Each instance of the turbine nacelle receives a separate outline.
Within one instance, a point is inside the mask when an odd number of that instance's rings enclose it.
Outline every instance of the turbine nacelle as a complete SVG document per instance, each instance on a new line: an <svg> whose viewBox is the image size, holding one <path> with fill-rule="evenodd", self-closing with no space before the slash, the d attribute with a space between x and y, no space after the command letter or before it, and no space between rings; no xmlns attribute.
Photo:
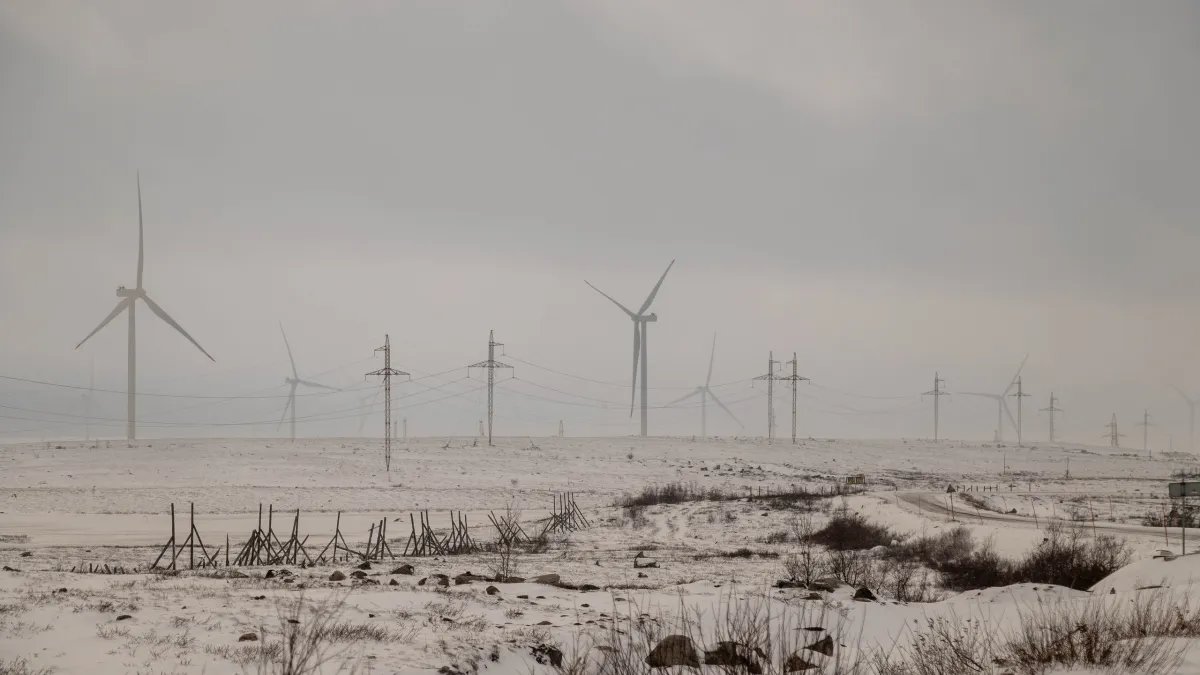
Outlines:
<svg viewBox="0 0 1200 675"><path fill-rule="evenodd" d="M123 286L118 286L116 293L117 297L126 298L143 298L146 294L144 289L137 288L135 289L129 289Z"/></svg>

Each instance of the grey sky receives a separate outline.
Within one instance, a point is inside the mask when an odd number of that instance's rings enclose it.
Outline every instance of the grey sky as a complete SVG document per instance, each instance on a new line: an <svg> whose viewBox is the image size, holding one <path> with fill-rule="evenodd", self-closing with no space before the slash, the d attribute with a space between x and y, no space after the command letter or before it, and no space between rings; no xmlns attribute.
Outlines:
<svg viewBox="0 0 1200 675"><path fill-rule="evenodd" d="M134 283L136 244L135 170L141 169L147 230L146 288L217 360L215 366L147 312L139 314L139 381L142 392L243 394L281 385L287 369L276 322L285 323L303 375L365 359L390 331L400 364L431 374L483 359L488 328L520 358L585 377L626 383L631 365L629 320L583 284L585 277L626 304L639 305L670 258L679 259L654 306L661 320L650 332L651 380L659 404L702 382L712 333L719 333L715 382L762 374L768 350L799 353L801 371L822 386L881 397L920 393L939 369L952 390L1001 389L1027 351L1026 385L1039 409L1052 388L1070 411L1060 426L1067 437L1096 442L1112 412L1129 428L1146 405L1159 415L1159 437L1184 430L1185 410L1166 384L1178 381L1200 395L1197 318L1200 146L1200 8L1193 2L549 2L139 2L14 0L0 5L0 374L83 384L94 353L99 387L124 388L125 324L115 322L77 354L71 348L111 310L116 285ZM629 415L537 388L539 384L594 399L628 402L628 388L595 386L516 363L524 392L582 403L572 407L505 393L502 433L549 434L563 417L572 433L629 433ZM828 411L888 411L887 415L804 413L803 431L822 436L929 434L929 402L853 399L812 388L802 403ZM142 409L174 422L277 419L282 399L238 401L173 413L196 401L148 400ZM468 433L482 415L477 394L404 412L415 434ZM956 396L942 419L951 436L990 438L995 416L990 403ZM0 381L3 405L82 414L77 394ZM694 433L698 412L652 412L652 433ZM301 398L301 415L359 406L356 396ZM751 433L763 433L764 403L755 399L735 408ZM355 433L357 418L302 425L305 435ZM273 425L173 430L179 434L274 434ZM331 384L353 386L377 363L366 361L328 375ZM123 418L121 396L98 397L95 416ZM40 426L32 421L0 418L0 434ZM742 431L710 410L717 434ZM1044 418L1029 414L1029 434L1044 434ZM731 400L757 393L732 385Z"/></svg>

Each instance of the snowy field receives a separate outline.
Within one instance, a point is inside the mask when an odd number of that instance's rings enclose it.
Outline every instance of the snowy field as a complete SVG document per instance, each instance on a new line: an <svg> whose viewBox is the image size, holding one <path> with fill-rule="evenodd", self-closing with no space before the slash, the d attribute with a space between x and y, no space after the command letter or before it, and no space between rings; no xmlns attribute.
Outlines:
<svg viewBox="0 0 1200 675"><path fill-rule="evenodd" d="M1160 549L1181 550L1183 531L1141 526L1145 514L1167 512L1166 481L1173 472L1197 467L1188 455L1149 459L1126 450L1068 445L1022 448L965 442L806 440L798 444L751 439L499 439L494 449L464 439L421 439L399 444L385 473L380 442L355 438L280 442L225 440L27 444L0 447L0 564L18 571L0 572L0 658L21 657L59 673L216 673L254 671L243 635L277 630L279 613L303 593L309 603L345 594L340 621L378 631L340 644L338 658L362 672L524 673L539 669L537 647L555 645L569 654L610 631L615 617L667 622L720 614L733 597L762 597L774 616L808 623L791 627L800 642L822 638L811 621L850 645L900 645L932 616L1010 626L1029 606L1095 602L1091 593L1052 586L1023 585L946 596L939 602L899 603L881 591L876 602L855 602L844 585L811 601L805 589L771 589L785 575L782 562L797 547L786 538L794 513L760 497L801 488L818 494L838 490L854 473L866 475L865 493L821 500L818 523L833 509L853 511L902 535L926 535L964 525L1004 556L1017 557L1041 543L1048 522L1062 520L1127 539L1137 561L1097 589L1110 602L1132 601L1145 586L1164 585L1186 593L1200 568L1191 555L1170 561L1151 557ZM350 546L364 548L372 525L387 517L390 544L397 555L405 547L411 514L427 510L434 528L448 529L451 511L462 512L477 543L497 537L487 515L516 509L529 530L549 514L556 493L571 493L593 526L553 537L547 550L517 556L511 576L559 575L560 583L501 583L491 595L484 580L441 588L427 576L494 575L498 556L489 553L376 562L364 580L329 581L334 570L350 575L354 564L290 569L291 574L264 578L268 568L239 568L248 578L215 578L211 570L174 576L77 574L70 569L99 564L145 571L170 536L169 506L174 502L180 542L187 534L189 504L195 504L197 530L211 549L230 540L235 554L259 520L259 504L274 506L276 532L290 531L296 509L313 555L332 537L336 518ZM676 482L725 494L727 499L650 506L634 514L614 505L623 495ZM404 562L414 565L414 574L388 574Z"/></svg>

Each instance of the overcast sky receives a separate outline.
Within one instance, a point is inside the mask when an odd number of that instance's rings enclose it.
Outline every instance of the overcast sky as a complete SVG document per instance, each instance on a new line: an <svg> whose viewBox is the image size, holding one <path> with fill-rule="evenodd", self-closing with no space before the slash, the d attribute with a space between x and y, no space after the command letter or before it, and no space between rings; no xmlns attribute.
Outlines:
<svg viewBox="0 0 1200 675"><path fill-rule="evenodd" d="M719 334L713 380L746 429L710 408L710 432L763 434L766 416L762 390L738 381L766 372L768 352L797 358L813 385L802 388L800 433L818 436L928 436L932 403L919 397L939 371L952 392L1004 390L1026 352L1027 436L1044 437L1048 394L1060 395L1062 436L1098 444L1113 412L1138 447L1137 419L1147 406L1160 424L1151 439L1186 446L1187 408L1170 383L1199 396L1200 188L1200 6L1193 2L729 2L718 0L469 3L302 0L182 2L85 0L8 0L0 12L0 375L86 386L91 358L98 388L125 389L126 322L118 319L77 352L73 347L113 309L117 285L135 286L137 244L136 172L140 169L146 228L145 289L217 359L215 364L140 306L139 389L144 393L281 396L289 366L277 323L284 323L302 374L337 387L362 388L373 350L390 332L398 365L416 376L452 372L398 388L406 404L463 394L396 412L419 435L472 434L485 401L463 366L484 359L489 328L506 344L517 378L498 392L497 434L549 435L563 418L569 435L634 433L628 405L632 323L583 280L636 309L671 259L677 260L653 307L660 317L649 333L651 402L660 406L703 383L713 334ZM145 428L143 435L274 435L279 415L286 399L145 399L146 420L219 426ZM79 435L80 392L0 379L0 438ZM364 391L299 399L300 423L302 435L357 434ZM943 435L991 439L995 405L956 395L942 408ZM697 434L700 415L695 408L651 411L652 434ZM124 397L97 393L91 413L100 433L121 437ZM785 434L791 409L785 396L776 402ZM525 362L605 383L564 377Z"/></svg>

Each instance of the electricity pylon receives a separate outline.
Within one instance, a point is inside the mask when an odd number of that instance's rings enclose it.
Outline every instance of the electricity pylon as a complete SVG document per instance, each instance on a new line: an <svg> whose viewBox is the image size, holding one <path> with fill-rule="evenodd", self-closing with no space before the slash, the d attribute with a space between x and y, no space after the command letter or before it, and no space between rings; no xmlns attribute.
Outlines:
<svg viewBox="0 0 1200 675"><path fill-rule="evenodd" d="M776 374L776 366L780 363L773 359L773 352L769 352L768 371L766 374L753 378L755 380L766 380L768 387L768 443L774 438L775 422L775 412L773 403L774 381L781 378Z"/></svg>
<svg viewBox="0 0 1200 675"><path fill-rule="evenodd" d="M1152 426L1156 426L1150 422L1151 417L1148 412L1148 410L1144 410L1143 421L1135 425L1143 428L1143 451L1147 453L1148 458L1150 458L1151 454L1148 447L1148 429Z"/></svg>
<svg viewBox="0 0 1200 675"><path fill-rule="evenodd" d="M791 429L792 443L795 446L797 439L797 385L799 381L809 381L809 378L798 375L798 361L795 351L792 360L783 365L792 364L792 374L789 376L782 376L776 379L791 382L792 396L792 425Z"/></svg>
<svg viewBox="0 0 1200 675"><path fill-rule="evenodd" d="M1105 427L1109 429L1109 431L1106 435L1110 440L1110 447L1119 448L1119 438L1125 435L1119 433L1117 419L1115 413L1113 413L1110 423Z"/></svg>
<svg viewBox="0 0 1200 675"><path fill-rule="evenodd" d="M1064 411L1056 406L1057 400L1052 391L1050 398L1050 403L1049 407L1041 410L1042 411L1050 413L1049 422L1049 443L1055 443L1055 414Z"/></svg>
<svg viewBox="0 0 1200 675"><path fill-rule="evenodd" d="M935 372L934 388L930 391L923 393L922 396L934 396L934 442L938 442L939 424L939 415L940 397L949 395L949 393L941 389L941 385L945 384L945 380L940 378L939 374Z"/></svg>
<svg viewBox="0 0 1200 675"><path fill-rule="evenodd" d="M487 430L488 446L493 447L493 422L494 400L494 382L496 369L513 369L511 365L506 364L495 361L495 348L503 345L494 341L494 331L490 331L488 345L488 360L468 366L468 371L473 368L483 368L487 370L488 406Z"/></svg>
<svg viewBox="0 0 1200 675"><path fill-rule="evenodd" d="M391 377L396 376L409 376L409 373L393 369L390 364L390 336L385 334L385 346L375 349L376 353L383 351L385 363L383 369L370 372L366 376L380 376L384 379L385 402L385 416L384 420L385 432L385 470L390 472L392 429L391 416Z"/></svg>
<svg viewBox="0 0 1200 675"><path fill-rule="evenodd" d="M1022 447L1023 443L1023 432L1022 417L1023 403L1022 398L1031 396L1023 392L1022 379L1018 375L1017 382L1018 391L1010 396L1018 398L1017 405L1018 405L1017 420L1018 447Z"/></svg>

